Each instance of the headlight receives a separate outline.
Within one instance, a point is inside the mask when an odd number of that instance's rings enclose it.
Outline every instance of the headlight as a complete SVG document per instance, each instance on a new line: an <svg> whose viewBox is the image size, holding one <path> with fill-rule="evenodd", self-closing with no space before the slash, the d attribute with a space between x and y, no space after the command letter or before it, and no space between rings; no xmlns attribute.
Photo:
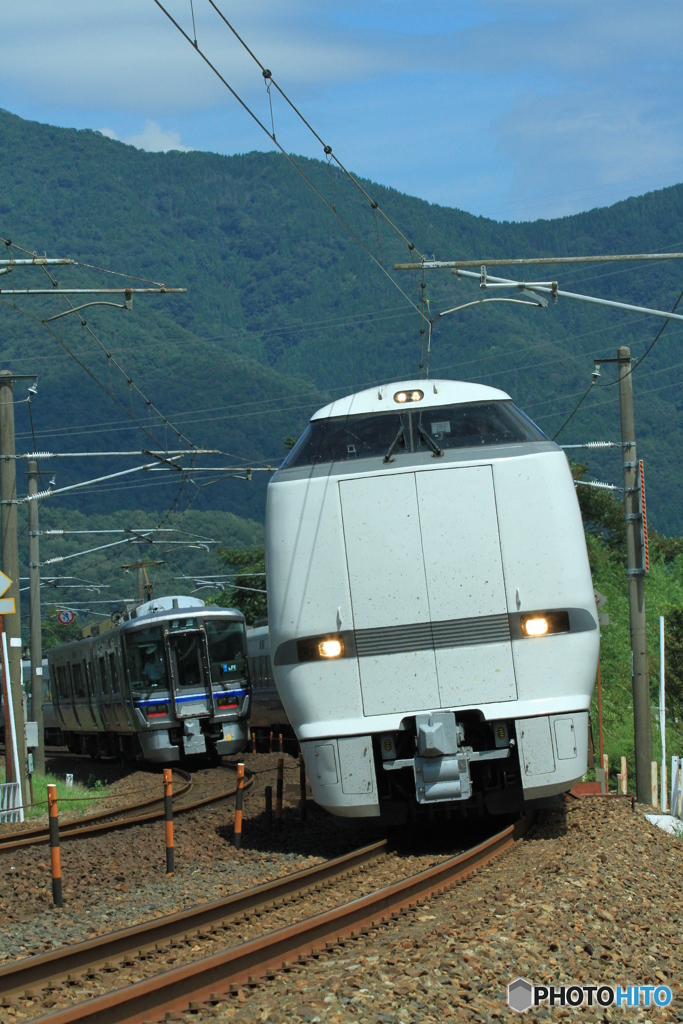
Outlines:
<svg viewBox="0 0 683 1024"><path fill-rule="evenodd" d="M567 611L556 611L543 613L535 613L522 616L520 622L522 634L527 637L537 637L570 631L569 616Z"/></svg>
<svg viewBox="0 0 683 1024"><path fill-rule="evenodd" d="M522 622L522 628L527 636L540 636L546 634L549 628L547 619L544 617L531 617Z"/></svg>
<svg viewBox="0 0 683 1024"><path fill-rule="evenodd" d="M299 663L316 660L330 660L345 657L345 646L344 637L340 634L328 634L323 636L308 638L297 641L297 651Z"/></svg>
<svg viewBox="0 0 683 1024"><path fill-rule="evenodd" d="M323 641L318 644L318 650L320 658L339 658L343 653L343 642L336 638Z"/></svg>
<svg viewBox="0 0 683 1024"><path fill-rule="evenodd" d="M422 400L424 396L424 392L417 389L407 391L400 391L394 394L394 401L400 404L404 404L410 402L417 402Z"/></svg>

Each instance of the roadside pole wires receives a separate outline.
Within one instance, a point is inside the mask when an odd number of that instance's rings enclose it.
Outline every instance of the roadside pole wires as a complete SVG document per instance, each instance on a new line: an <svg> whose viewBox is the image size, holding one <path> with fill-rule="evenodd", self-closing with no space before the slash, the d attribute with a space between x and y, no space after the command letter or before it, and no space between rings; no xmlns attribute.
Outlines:
<svg viewBox="0 0 683 1024"><path fill-rule="evenodd" d="M95 333L82 314L84 307L92 305L106 305L131 311L133 294L172 294L186 290L168 288L161 282L148 282L154 287L141 289L130 286L120 286L115 289L103 288L66 288L53 278L47 267L68 265L137 280L119 272L101 268L64 257L40 257L9 239L0 238L6 247L9 258L0 261L0 269L10 276L11 286L0 288L0 303L43 326L49 332L68 354L115 403L157 446L163 447L153 432L152 413L156 418L157 424L164 432L164 451L168 450L168 432L169 428L178 440L193 449L198 447L169 421L131 377L114 355ZM89 358L86 363L64 339L60 319L71 314L76 316L83 331L94 341L105 358L109 376L109 385L105 384L91 367ZM26 297L52 295L63 299L67 308L50 317L41 316L18 305L16 298L19 294ZM52 286L48 289L25 288L18 290L13 279L18 270L39 266L47 275ZM122 378L128 391L128 402L115 394L112 379L112 368ZM133 406L133 394L143 403L147 414L148 426L135 413ZM97 295L118 293L125 299L123 304L100 300ZM92 300L81 306L73 306L69 294L87 295ZM15 259L10 256L12 248L29 255L28 259ZM56 320L60 323L59 335L51 324Z"/></svg>

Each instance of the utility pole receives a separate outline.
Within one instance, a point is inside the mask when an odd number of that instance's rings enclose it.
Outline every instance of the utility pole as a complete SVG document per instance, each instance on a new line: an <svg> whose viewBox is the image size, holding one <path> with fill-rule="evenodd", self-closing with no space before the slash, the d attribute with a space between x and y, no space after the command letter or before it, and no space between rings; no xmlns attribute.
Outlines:
<svg viewBox="0 0 683 1024"><path fill-rule="evenodd" d="M30 639L31 673L32 717L37 724L38 738L39 745L35 752L34 770L42 776L45 772L45 757L43 711L43 683L40 593L39 538L38 501L34 500L28 502L29 542ZM36 495L38 488L38 468L36 460L28 460L28 495Z"/></svg>
<svg viewBox="0 0 683 1024"><path fill-rule="evenodd" d="M147 567L155 567L165 563L158 561L140 561L120 567L126 571L135 569L137 573L137 599L139 604L147 602L151 600L153 585L149 580L146 570Z"/></svg>
<svg viewBox="0 0 683 1024"><path fill-rule="evenodd" d="M651 717L644 589L645 564L641 538L640 476L636 450L630 347L620 345L618 352L619 387L626 531L627 569L630 619L636 782L636 795L639 803L648 804L651 798L650 783L652 752Z"/></svg>
<svg viewBox="0 0 683 1024"><path fill-rule="evenodd" d="M20 780L23 805L30 803L27 783L27 760L25 739L23 693L21 674L21 633L17 510L13 383L15 378L10 371L5 370L0 372L0 532L2 571L13 581L6 596L14 599L15 613L4 616L4 629L8 638L8 652L11 689L17 740ZM6 750L9 749L6 736Z"/></svg>

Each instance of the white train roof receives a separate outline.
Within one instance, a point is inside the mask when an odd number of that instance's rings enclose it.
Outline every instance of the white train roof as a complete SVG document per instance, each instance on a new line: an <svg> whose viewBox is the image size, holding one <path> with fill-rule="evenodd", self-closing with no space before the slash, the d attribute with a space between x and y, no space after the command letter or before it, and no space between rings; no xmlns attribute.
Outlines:
<svg viewBox="0 0 683 1024"><path fill-rule="evenodd" d="M510 400L510 396L501 390L474 383L446 380L423 380L416 379L377 386L339 399L319 410L311 417L312 421L333 417L391 411L402 407L414 410L449 405L486 401L499 401ZM393 396L401 392L411 392L416 390L423 392L424 397L417 402L398 403Z"/></svg>

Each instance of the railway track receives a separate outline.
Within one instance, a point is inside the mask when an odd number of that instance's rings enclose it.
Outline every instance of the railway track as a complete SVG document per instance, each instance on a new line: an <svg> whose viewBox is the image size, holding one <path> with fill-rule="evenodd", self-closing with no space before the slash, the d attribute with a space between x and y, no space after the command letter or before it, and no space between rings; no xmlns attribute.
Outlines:
<svg viewBox="0 0 683 1024"><path fill-rule="evenodd" d="M163 807L145 814L131 814L131 812L163 802L163 794L144 801L69 822L60 823L60 841L77 838L88 838L124 828L140 825L160 820L164 817ZM8 833L0 836L0 853L29 846L49 843L49 829L43 828L23 830L19 833ZM235 795L236 787L225 790L221 790L208 796L190 803L178 804L174 803L174 816L188 812ZM187 794L193 786L191 775L183 770L173 768L174 773L179 774L184 780L183 786L174 794L174 798ZM244 788L249 788L253 783L253 777L248 772L245 777Z"/></svg>
<svg viewBox="0 0 683 1024"><path fill-rule="evenodd" d="M528 817L465 852L328 910L276 929L208 955L48 1014L34 1020L51 1024L131 1024L160 1019L167 1013L198 1007L204 1002L218 1002L241 985L253 985L281 970L287 970L295 960L304 961L404 914L425 900L462 882L490 861L506 853L526 831L532 819ZM30 1000L21 1012L28 1016L38 991L45 988L58 993L67 985L78 986L80 979L97 978L100 972L116 971L116 960L127 966L153 957L162 958L179 943L211 938L230 922L263 912L334 883L387 853L385 840L336 859L216 901L79 944L54 950L0 968L0 1002L5 1005Z"/></svg>

